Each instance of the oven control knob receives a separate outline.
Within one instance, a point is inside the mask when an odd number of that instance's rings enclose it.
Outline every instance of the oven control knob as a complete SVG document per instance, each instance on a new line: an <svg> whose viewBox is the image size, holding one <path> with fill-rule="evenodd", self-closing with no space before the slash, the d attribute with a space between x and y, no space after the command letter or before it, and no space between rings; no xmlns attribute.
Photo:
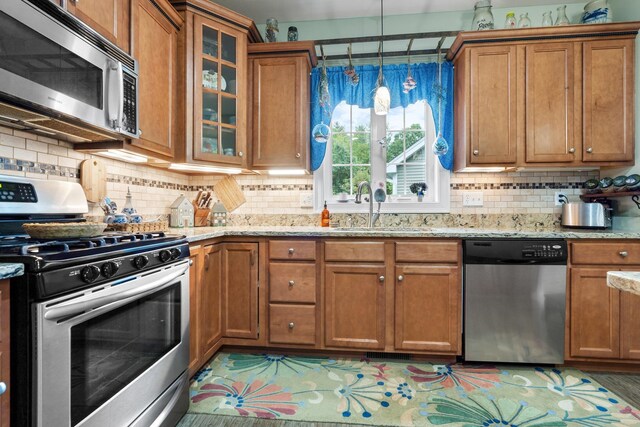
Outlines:
<svg viewBox="0 0 640 427"><path fill-rule="evenodd" d="M159 253L159 258L162 263L163 261L163 263L171 260L172 256L169 250L161 250Z"/></svg>
<svg viewBox="0 0 640 427"><path fill-rule="evenodd" d="M170 251L171 257L172 260L177 258L180 257L181 253L181 251L180 250L176 248L172 248Z"/></svg>
<svg viewBox="0 0 640 427"><path fill-rule="evenodd" d="M101 270L102 275L106 278L109 278L113 276L117 271L119 267L118 266L115 262L106 262L106 263L102 265Z"/></svg>
<svg viewBox="0 0 640 427"><path fill-rule="evenodd" d="M149 263L149 259L147 256L143 255L138 255L140 256L136 256L133 260L133 264L137 269L141 269L145 267Z"/></svg>
<svg viewBox="0 0 640 427"><path fill-rule="evenodd" d="M91 283L98 279L101 273L100 269L96 266L92 265L91 266L87 266L82 269L80 273L81 279L86 283Z"/></svg>

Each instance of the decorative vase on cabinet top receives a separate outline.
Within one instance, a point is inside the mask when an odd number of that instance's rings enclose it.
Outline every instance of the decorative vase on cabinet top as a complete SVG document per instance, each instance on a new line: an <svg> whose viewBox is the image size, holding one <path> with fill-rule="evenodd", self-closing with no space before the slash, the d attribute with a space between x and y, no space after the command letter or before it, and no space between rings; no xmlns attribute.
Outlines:
<svg viewBox="0 0 640 427"><path fill-rule="evenodd" d="M594 0L586 4L584 8L584 13L582 17L581 22L585 24L604 23L612 23L612 15L610 6L608 0Z"/></svg>
<svg viewBox="0 0 640 427"><path fill-rule="evenodd" d="M472 31L481 30L489 30L494 29L494 20L493 15L491 11L491 0L483 0L477 2L474 7L474 16L472 24Z"/></svg>

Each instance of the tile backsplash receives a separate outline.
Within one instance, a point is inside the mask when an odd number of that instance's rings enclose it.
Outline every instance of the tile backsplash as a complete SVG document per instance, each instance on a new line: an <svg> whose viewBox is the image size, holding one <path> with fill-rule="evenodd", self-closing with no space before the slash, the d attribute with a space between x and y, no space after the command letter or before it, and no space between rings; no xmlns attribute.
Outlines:
<svg viewBox="0 0 640 427"><path fill-rule="evenodd" d="M466 218L471 215L557 215L560 209L554 205L554 192L562 191L574 200L581 192L581 186L584 181L598 176L598 171L578 172L573 171L545 172L526 171L509 173L493 173L453 174L451 180L451 215ZM169 205L182 193L194 198L196 190L203 188L210 189L221 178L216 176L189 176L147 166L102 158L107 167L107 188L109 196L120 206L124 204L127 188L131 189L135 206L142 215L148 216L169 214ZM81 162L95 156L74 151L69 143L0 126L0 173L38 178L74 181L79 181L79 166ZM231 216L244 223L254 223L253 217L263 217L267 215L299 215L298 221L315 223L316 216L310 208L300 208L300 194L313 192L313 180L312 176L296 177L275 177L254 175L234 176L245 195L247 202L236 210ZM483 191L484 203L482 207L463 207L462 202L463 191ZM101 215L101 210L96 206L92 206L91 215ZM417 216L408 222L422 221Z"/></svg>

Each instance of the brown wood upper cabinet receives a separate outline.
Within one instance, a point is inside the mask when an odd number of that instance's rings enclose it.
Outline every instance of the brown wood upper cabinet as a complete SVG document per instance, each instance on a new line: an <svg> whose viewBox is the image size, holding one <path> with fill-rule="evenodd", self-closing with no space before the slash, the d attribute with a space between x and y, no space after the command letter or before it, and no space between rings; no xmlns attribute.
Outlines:
<svg viewBox="0 0 640 427"><path fill-rule="evenodd" d="M634 44L640 23L628 22L587 27L579 25L573 26L459 33L447 55L456 65L454 99L456 140L459 145L456 151L453 169L462 170L472 167L500 166L507 167L608 166L633 164L634 158Z"/></svg>
<svg viewBox="0 0 640 427"><path fill-rule="evenodd" d="M66 0L66 10L72 14L108 40L126 52L130 52L131 4L132 0Z"/></svg>
<svg viewBox="0 0 640 427"><path fill-rule="evenodd" d="M309 40L299 42L267 43L250 44L248 48L249 58L249 76L251 99L250 105L252 154L251 168L255 170L266 169L302 169L308 172L310 157L308 148L310 133L310 72L317 62L314 43Z"/></svg>
<svg viewBox="0 0 640 427"><path fill-rule="evenodd" d="M181 68L177 79L180 90L180 99L177 103L181 123L180 140L185 141L176 148L176 162L246 168L247 164L247 110L248 96L247 73L247 43L260 38L253 22L244 16L206 0L171 1L187 23L180 32L179 55Z"/></svg>
<svg viewBox="0 0 640 427"><path fill-rule="evenodd" d="M625 162L634 160L634 43L634 39L590 41L583 44L583 81L584 93L583 110L584 116L583 162Z"/></svg>
<svg viewBox="0 0 640 427"><path fill-rule="evenodd" d="M139 102L138 109L140 137L132 141L133 146L151 153L155 157L169 161L173 159L178 135L177 93L178 66L177 62L178 30L184 22L167 0L134 0L132 20L133 38L133 55L139 62Z"/></svg>

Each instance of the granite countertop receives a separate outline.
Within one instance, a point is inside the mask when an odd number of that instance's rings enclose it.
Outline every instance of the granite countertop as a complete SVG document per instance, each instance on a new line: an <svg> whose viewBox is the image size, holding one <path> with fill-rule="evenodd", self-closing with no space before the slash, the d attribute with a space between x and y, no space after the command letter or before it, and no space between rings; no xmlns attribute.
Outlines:
<svg viewBox="0 0 640 427"><path fill-rule="evenodd" d="M307 227L293 226L271 226L265 227L249 226L241 227L201 227L182 229L171 229L172 233L185 234L189 242L195 242L227 236L272 237L371 237L375 238L394 237L447 238L526 238L589 239L640 239L640 231L631 232L627 231L603 230L586 231L554 230L516 230L494 229L456 228L408 228L398 227L364 228L360 227L348 228L327 228L311 226Z"/></svg>
<svg viewBox="0 0 640 427"><path fill-rule="evenodd" d="M635 294L640 295L640 272L615 271L611 271L607 273L607 284L609 287L617 289Z"/></svg>
<svg viewBox="0 0 640 427"><path fill-rule="evenodd" d="M7 279L24 275L24 265L20 263L0 263L0 279Z"/></svg>

